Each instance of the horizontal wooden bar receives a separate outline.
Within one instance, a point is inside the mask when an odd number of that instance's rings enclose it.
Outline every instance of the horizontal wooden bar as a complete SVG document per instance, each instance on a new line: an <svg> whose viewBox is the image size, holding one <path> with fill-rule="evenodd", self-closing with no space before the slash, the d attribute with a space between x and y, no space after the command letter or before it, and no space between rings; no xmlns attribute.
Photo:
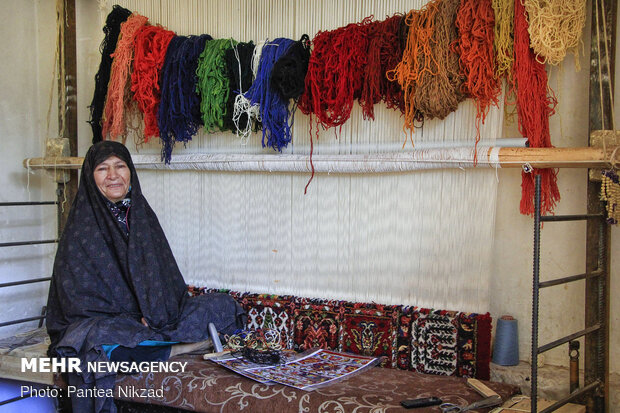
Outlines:
<svg viewBox="0 0 620 413"><path fill-rule="evenodd" d="M538 354L543 353L554 348L573 340L583 336L591 333L600 329L600 324L596 323L598 324L593 325L582 330L559 339L538 348Z"/></svg>
<svg viewBox="0 0 620 413"><path fill-rule="evenodd" d="M429 161L441 167L449 168L451 163L455 167L494 166L498 166L502 168L522 168L525 164L535 168L602 168L608 166L609 158L606 153L610 153L615 148L608 148L605 153L604 148L588 147L566 148L491 147L486 151L487 157L479 156L476 163L473 159L465 158L456 159L450 154L457 153L461 157L462 149L447 148L430 150L421 148L419 152L444 151L447 155L445 161L434 158ZM355 160L366 162L379 162L383 163L398 162L407 162L409 157L413 157L410 152L395 152L392 160L389 153L358 155L322 155L318 154L313 157L315 163L326 161L337 163ZM83 157L56 157L52 158L28 158L23 161L24 167L34 169L80 169L83 162ZM289 154L272 155L254 154L247 154L247 158L254 162L265 160L281 162L304 162L309 160L309 155ZM137 168L147 168L154 165L162 166L154 169L166 169L162 162L151 161L141 162L138 155L134 161ZM227 162L227 154L214 154L212 158L216 158L218 163ZM230 154L230 158L236 162L244 155ZM425 162L423 154L416 162ZM204 163L215 162L207 159ZM209 158L209 154L201 154ZM202 161L192 161L198 164ZM446 162L443 167L441 162ZM207 168L200 169L211 170Z"/></svg>
<svg viewBox="0 0 620 413"><path fill-rule="evenodd" d="M603 148L589 147L563 148L514 148L507 147L499 149L499 162L502 168L517 167L521 167L526 164L536 168L601 168L607 166L609 161L609 155L606 154ZM613 148L609 148L606 152L610 153Z"/></svg>

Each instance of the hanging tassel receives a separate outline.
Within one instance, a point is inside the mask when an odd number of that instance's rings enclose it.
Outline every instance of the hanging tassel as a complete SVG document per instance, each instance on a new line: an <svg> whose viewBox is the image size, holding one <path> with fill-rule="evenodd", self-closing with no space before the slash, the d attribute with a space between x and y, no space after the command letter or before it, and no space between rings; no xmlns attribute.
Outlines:
<svg viewBox="0 0 620 413"><path fill-rule="evenodd" d="M514 2L514 0L492 0L492 5L495 15L494 40L494 45L496 53L496 68L495 73L497 80L505 76L509 78L509 82L512 75L512 67L514 58L513 43Z"/></svg>
<svg viewBox="0 0 620 413"><path fill-rule="evenodd" d="M583 30L586 22L586 0L524 0L524 5L529 17L528 31L530 35L530 45L541 62L553 65L557 65L561 63L569 50L574 53L577 70L579 70L579 46L581 42Z"/></svg>
<svg viewBox="0 0 620 413"><path fill-rule="evenodd" d="M458 108L459 103L466 98L461 89L464 79L460 72L459 57L449 46L456 41L458 36L455 22L460 0L443 0L437 4L437 13L433 16L429 15L426 19L434 19L434 30L431 37L428 41L428 47L424 47L419 57L424 62L429 61L429 70L422 70L419 74L412 105L428 119L443 119Z"/></svg>
<svg viewBox="0 0 620 413"><path fill-rule="evenodd" d="M369 41L368 30L373 17L365 17L361 23L353 23L341 28L330 31L319 31L312 40L313 48L305 81L305 90L299 101L299 107L302 113L315 115L319 124L326 128L343 125L349 118L353 107L354 100L361 97L361 93L365 68L368 58L367 54Z"/></svg>
<svg viewBox="0 0 620 413"><path fill-rule="evenodd" d="M364 76L363 87L359 101L363 111L364 119L374 119L374 105L381 101L385 102L388 108L397 108L404 113L404 103L402 90L397 82L390 82L386 76L387 72L393 70L402 59L403 48L399 38L400 25L403 15L397 14L383 21L374 22L369 29L368 61L364 69Z"/></svg>
<svg viewBox="0 0 620 413"><path fill-rule="evenodd" d="M148 19L134 12L121 26L121 30L116 49L113 55L114 59L112 65L107 97L104 109L104 113L102 129L102 138L107 139L115 140L121 137L124 144L126 138L127 128L128 111L131 103L130 88L131 82L131 71L134 52L134 40L139 31L147 24Z"/></svg>
<svg viewBox="0 0 620 413"><path fill-rule="evenodd" d="M205 48L199 57L197 71L198 80L197 89L201 98L201 110L204 127L208 132L225 131L224 120L226 112L228 97L230 91L229 76L228 71L224 57L227 49L228 50L238 43L229 39L215 39L206 43Z"/></svg>
<svg viewBox="0 0 620 413"><path fill-rule="evenodd" d="M135 52L133 70L131 77L131 89L133 97L144 117L144 142L148 142L151 137L159 136L159 130L157 124L157 115L160 99L159 75L161 70L169 43L174 36L174 32L165 29L159 26L147 26L137 34L134 43Z"/></svg>
<svg viewBox="0 0 620 413"><path fill-rule="evenodd" d="M170 41L160 75L161 97L158 114L158 126L162 143L162 160L169 164L175 141L186 143L191 140L202 124L202 119L200 109L200 97L197 92L197 77L196 72L198 64L198 59L205 47L206 43L213 38L209 35L204 34L199 36L176 36Z"/></svg>
<svg viewBox="0 0 620 413"><path fill-rule="evenodd" d="M93 144L102 140L101 119L103 114L112 64L112 54L116 47L121 28L121 24L127 20L131 14L131 11L115 4L106 19L106 24L103 29L105 35L100 47L102 56L98 71L95 77L95 85L93 98L89 107L90 111L90 120L88 121L91 126L93 136L92 140Z"/></svg>
<svg viewBox="0 0 620 413"><path fill-rule="evenodd" d="M499 96L501 92L500 84L495 76L495 55L493 51L495 19L491 0L462 0L457 14L456 23L459 35L457 41L453 43L452 48L459 54L462 73L465 79L462 92L475 99L477 111L476 120L476 146L480 139L480 123L484 123L486 116L491 105L497 105ZM474 163L477 163L477 151L474 151Z"/></svg>
<svg viewBox="0 0 620 413"><path fill-rule="evenodd" d="M262 125L262 147L271 147L275 150L280 151L287 146L291 139L292 112L289 108L289 99L285 99L270 86L270 76L275 63L283 56L285 56L290 47L296 42L285 38L278 38L264 44L262 50L255 80L250 88L244 95L251 106L259 106ZM283 85L277 85L280 89Z"/></svg>
<svg viewBox="0 0 620 413"><path fill-rule="evenodd" d="M249 94L246 92L237 94L235 98L233 116L233 121L238 135L241 139L242 144L245 144L252 130L257 130L261 128L260 111L260 106L257 104L251 104L250 99L245 96ZM254 48L251 61L252 74L254 80L257 76L258 70L263 48L266 42L264 40L258 42ZM247 118L247 122L243 121Z"/></svg>
<svg viewBox="0 0 620 413"><path fill-rule="evenodd" d="M247 124L251 121L246 113L242 113L236 123L234 119L234 107L237 96L242 94L250 88L253 80L252 65L252 60L255 47L253 42L246 43L241 42L226 50L225 56L225 60L229 77L230 91L226 107L227 107L226 113L224 119L224 127L235 132L236 136L240 136L241 131L252 126Z"/></svg>
<svg viewBox="0 0 620 413"><path fill-rule="evenodd" d="M520 0L515 0L514 43L514 51L515 55L513 69L514 87L516 91L516 100L519 130L522 135L527 138L530 147L552 147L549 129L549 117L554 113L554 109L557 102L554 96L548 96L548 79L544 64L537 61L535 53L530 47L530 43L526 11ZM560 197L557 185L557 170L548 168L522 172L522 196L520 206L520 212L525 215L533 215L534 211L535 179L536 174L541 176L541 215L552 212Z"/></svg>
<svg viewBox="0 0 620 413"><path fill-rule="evenodd" d="M422 113L415 107L415 96L417 85L423 73L434 73L432 68L431 47L430 41L434 32L435 17L439 11L438 0L433 0L425 5L422 10L411 10L405 17L404 22L407 27L406 45L401 60L393 70L387 73L388 79L399 84L403 91L405 107L404 118L404 127L408 129L413 133Z"/></svg>

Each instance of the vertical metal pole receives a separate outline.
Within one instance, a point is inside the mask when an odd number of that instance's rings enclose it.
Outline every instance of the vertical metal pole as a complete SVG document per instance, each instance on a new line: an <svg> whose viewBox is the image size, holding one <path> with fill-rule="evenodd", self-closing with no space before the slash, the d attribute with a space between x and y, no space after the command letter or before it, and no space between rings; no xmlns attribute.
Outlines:
<svg viewBox="0 0 620 413"><path fill-rule="evenodd" d="M540 251L540 190L541 182L540 175L535 176L535 202L534 225L533 267L532 313L531 366L531 412L537 412L537 389L538 335L539 288L539 273Z"/></svg>

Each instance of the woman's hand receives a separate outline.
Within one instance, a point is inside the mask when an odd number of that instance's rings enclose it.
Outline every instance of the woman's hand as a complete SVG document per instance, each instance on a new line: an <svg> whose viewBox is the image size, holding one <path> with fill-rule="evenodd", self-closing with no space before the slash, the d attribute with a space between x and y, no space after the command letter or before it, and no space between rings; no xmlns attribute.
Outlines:
<svg viewBox="0 0 620 413"><path fill-rule="evenodd" d="M145 327L149 327L149 326L145 318L143 317L141 318L141 322Z"/></svg>

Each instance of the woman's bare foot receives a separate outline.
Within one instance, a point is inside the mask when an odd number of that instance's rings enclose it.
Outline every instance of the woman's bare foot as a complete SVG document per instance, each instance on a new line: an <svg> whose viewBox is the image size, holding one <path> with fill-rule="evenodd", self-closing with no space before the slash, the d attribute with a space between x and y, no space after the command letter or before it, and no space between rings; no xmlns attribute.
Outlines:
<svg viewBox="0 0 620 413"><path fill-rule="evenodd" d="M210 338L200 342L190 343L174 344L171 348L170 357L182 354L197 352L205 352L213 348L213 344Z"/></svg>

